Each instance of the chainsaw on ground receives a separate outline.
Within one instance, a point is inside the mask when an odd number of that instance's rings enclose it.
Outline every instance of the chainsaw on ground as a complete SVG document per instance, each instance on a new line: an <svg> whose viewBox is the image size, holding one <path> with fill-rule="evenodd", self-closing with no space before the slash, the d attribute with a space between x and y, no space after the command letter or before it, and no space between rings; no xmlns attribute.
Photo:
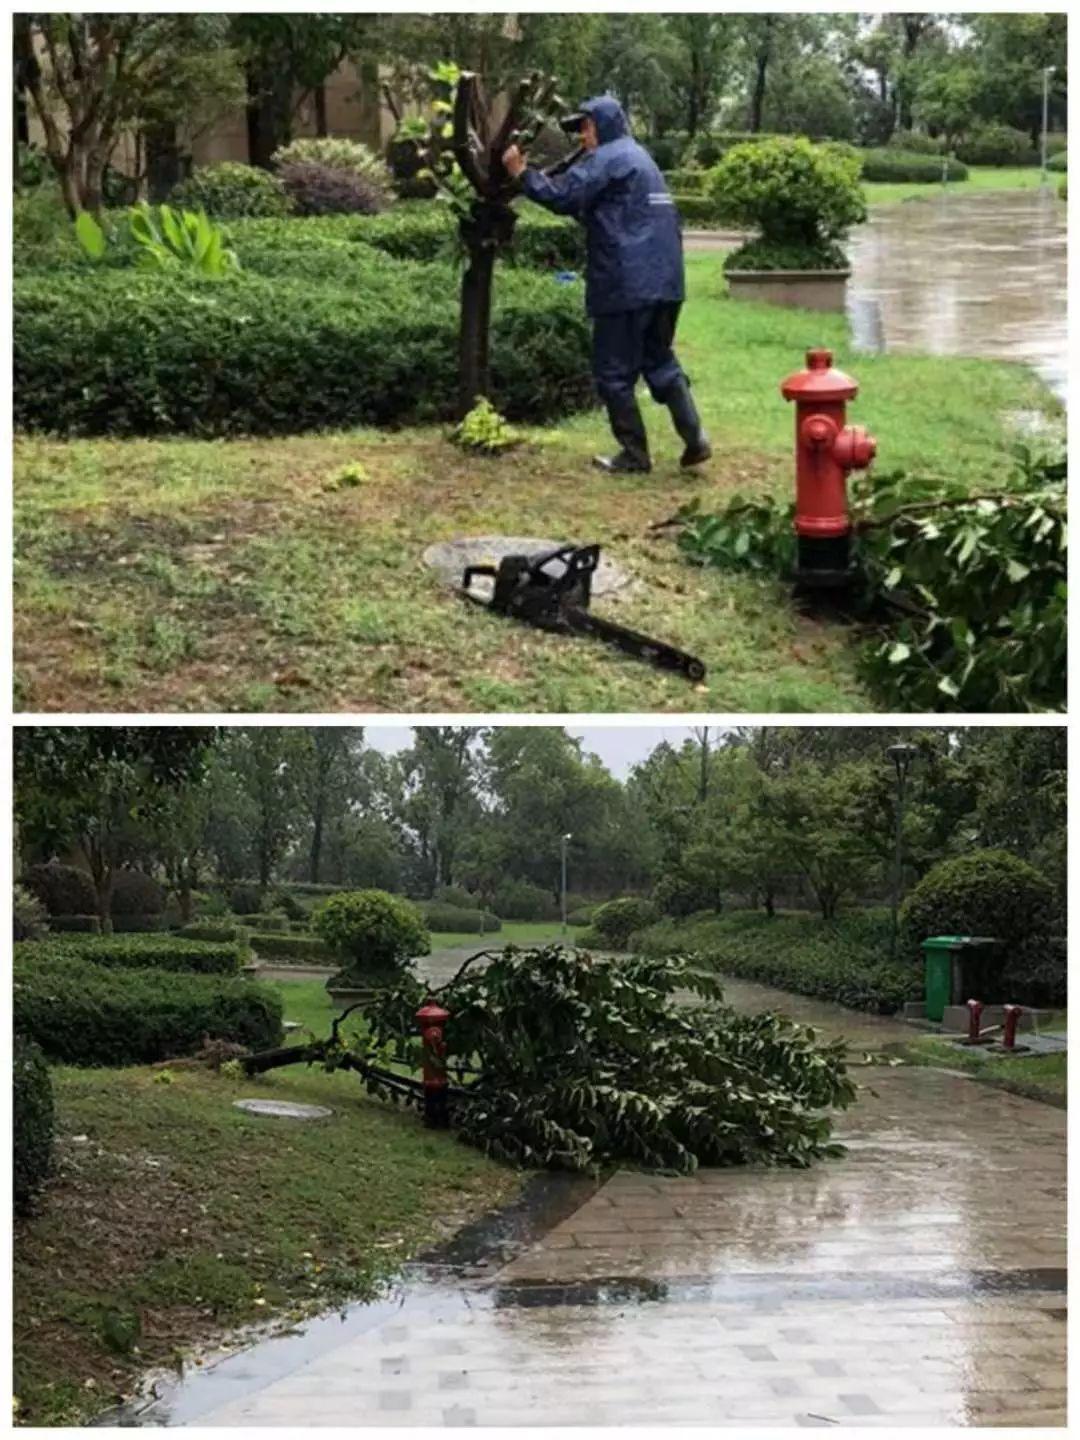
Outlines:
<svg viewBox="0 0 1080 1440"><path fill-rule="evenodd" d="M683 674L689 680L700 683L705 677L705 667L699 659L673 646L596 615L589 610L593 577L600 560L599 544L581 546L567 545L541 555L507 555L496 564L475 564L465 567L460 594L468 601L495 612L548 631L591 635L657 667ZM489 599L473 590L473 579L481 576L493 579L493 591Z"/></svg>

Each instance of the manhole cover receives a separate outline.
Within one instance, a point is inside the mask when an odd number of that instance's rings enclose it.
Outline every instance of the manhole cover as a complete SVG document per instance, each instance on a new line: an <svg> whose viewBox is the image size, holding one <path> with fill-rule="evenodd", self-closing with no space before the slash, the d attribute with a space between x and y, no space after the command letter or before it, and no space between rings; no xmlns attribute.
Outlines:
<svg viewBox="0 0 1080 1440"><path fill-rule="evenodd" d="M422 562L434 571L442 583L453 588L460 587L465 566L479 564L497 564L505 555L540 555L574 542L534 537L491 535L475 537L463 537L430 545L423 553ZM624 589L631 581L627 573L601 553L600 563L592 581L592 593L594 597L614 594ZM475 587L478 593L483 593L484 581L478 578ZM486 588L490 589L491 581L486 581Z"/></svg>
<svg viewBox="0 0 1080 1440"><path fill-rule="evenodd" d="M233 1102L234 1107L250 1114L275 1118L283 1118L304 1121L313 1121L331 1117L333 1112L329 1107L281 1101L257 1099L244 1099Z"/></svg>

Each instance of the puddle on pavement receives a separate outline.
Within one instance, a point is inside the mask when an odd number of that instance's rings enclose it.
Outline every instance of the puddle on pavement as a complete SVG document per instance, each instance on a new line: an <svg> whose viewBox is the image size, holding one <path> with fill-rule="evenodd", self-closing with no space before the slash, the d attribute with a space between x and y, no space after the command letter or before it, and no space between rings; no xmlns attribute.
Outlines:
<svg viewBox="0 0 1080 1440"><path fill-rule="evenodd" d="M1064 1424L1065 1256L1064 1114L933 1069L879 1070L841 1124L848 1154L804 1169L736 1167L677 1178L620 1170L601 1186L581 1177L549 1175L532 1182L518 1202L466 1229L403 1270L400 1284L384 1300L306 1322L302 1331L260 1341L162 1388L156 1401L107 1424L248 1426L685 1423L802 1425L822 1413L848 1424L1022 1424ZM759 1004L765 987L748 987Z"/></svg>
<svg viewBox="0 0 1080 1440"><path fill-rule="evenodd" d="M965 195L958 189L872 211L870 221L855 232L849 246L854 272L850 285L849 315L856 345L863 349L1014 360L1029 364L1063 402L1066 398L1068 360L1066 207L1050 189Z"/></svg>

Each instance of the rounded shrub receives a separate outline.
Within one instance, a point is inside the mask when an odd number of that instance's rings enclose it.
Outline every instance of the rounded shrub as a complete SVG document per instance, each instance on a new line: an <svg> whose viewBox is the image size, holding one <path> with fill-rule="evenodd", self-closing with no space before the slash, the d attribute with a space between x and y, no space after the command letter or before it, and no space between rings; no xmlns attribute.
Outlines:
<svg viewBox="0 0 1080 1440"><path fill-rule="evenodd" d="M690 863L675 867L661 874L653 889L652 898L660 914L684 919L699 912L713 912L721 909L723 901L718 876L706 867Z"/></svg>
<svg viewBox="0 0 1080 1440"><path fill-rule="evenodd" d="M361 176L386 196L392 187L392 178L386 162L362 143L343 137L301 137L278 149L271 158L274 165L279 168L294 164L315 164L331 169L337 169Z"/></svg>
<svg viewBox="0 0 1080 1440"><path fill-rule="evenodd" d="M282 1032L282 999L275 990L240 977L165 972L160 969L115 969L75 956L47 958L41 954L48 946L16 947L13 974L14 1028L36 1041L48 1057L60 1063L88 1066L115 1066L145 1064L198 1051L204 1035L262 1049L279 1044Z"/></svg>
<svg viewBox="0 0 1080 1440"><path fill-rule="evenodd" d="M1043 875L1030 864L1005 850L982 850L938 863L922 878L906 898L899 914L906 942L913 955L918 953L922 940L937 935L971 935L993 937L1012 947L1048 933L1052 918L1053 888Z"/></svg>
<svg viewBox="0 0 1080 1440"><path fill-rule="evenodd" d="M578 929L591 926L596 907L591 905L578 908L568 912L567 919L567 924Z"/></svg>
<svg viewBox="0 0 1080 1440"><path fill-rule="evenodd" d="M1036 164L1039 156L1032 146L1030 137L1026 132L1004 124L988 123L976 129L956 147L959 158L968 165L1002 166L1022 166Z"/></svg>
<svg viewBox="0 0 1080 1440"><path fill-rule="evenodd" d="M1049 156L1047 163L1047 171L1055 173L1067 173L1067 151L1061 150L1054 154Z"/></svg>
<svg viewBox="0 0 1080 1440"><path fill-rule="evenodd" d="M288 215L290 208L289 200L279 179L266 170L238 162L226 161L196 169L192 174L173 188L168 201L173 207L196 211L201 210L214 219L236 219L246 217L267 217Z"/></svg>
<svg viewBox="0 0 1080 1440"><path fill-rule="evenodd" d="M258 915L266 908L267 897L259 886L242 882L232 886L228 895L229 910L236 916L246 917Z"/></svg>
<svg viewBox="0 0 1080 1440"><path fill-rule="evenodd" d="M377 214L387 206L386 192L369 177L349 170L308 161L280 165L278 176L297 216L318 216L340 214Z"/></svg>
<svg viewBox="0 0 1080 1440"><path fill-rule="evenodd" d="M953 156L946 157L903 151L887 147L860 151L863 180L872 182L932 184L941 182L943 177L952 183L968 179L968 167Z"/></svg>
<svg viewBox="0 0 1080 1440"><path fill-rule="evenodd" d="M13 1200L16 1213L26 1215L51 1172L54 1131L54 1107L51 1078L44 1055L40 1047L24 1035L15 1033L12 1056L13 1060Z"/></svg>
<svg viewBox="0 0 1080 1440"><path fill-rule="evenodd" d="M797 268L842 268L846 262L838 243L854 225L866 219L867 211L860 180L860 164L857 154L848 146L814 144L802 137L777 137L766 142L735 145L709 174L705 191L725 220L756 229L759 243L803 257ZM725 262L725 268L749 268L738 260L738 249Z"/></svg>
<svg viewBox="0 0 1080 1440"><path fill-rule="evenodd" d="M625 948L634 933L655 923L661 916L655 902L641 897L624 897L607 902L596 909L592 919L592 929L601 942L615 949Z"/></svg>
<svg viewBox="0 0 1080 1440"><path fill-rule="evenodd" d="M164 910L166 897L164 889L156 880L140 871L132 869L120 869L114 876L111 910L112 918L139 916L160 916Z"/></svg>
<svg viewBox="0 0 1080 1440"><path fill-rule="evenodd" d="M41 939L48 931L47 913L41 900L23 885L15 884L13 888L13 937L14 941L36 940Z"/></svg>
<svg viewBox="0 0 1080 1440"><path fill-rule="evenodd" d="M200 921L195 921L180 927L175 933L176 938L218 942L233 942L242 939L243 932L238 925L207 919Z"/></svg>
<svg viewBox="0 0 1080 1440"><path fill-rule="evenodd" d="M302 921L306 924L308 917L308 911L300 902L293 893L286 889L280 888L274 892L273 901L274 908L284 915L287 920L294 922Z"/></svg>
<svg viewBox="0 0 1080 1440"><path fill-rule="evenodd" d="M454 885L438 886L434 891L432 899L436 903L463 909L478 909L477 897L463 887Z"/></svg>
<svg viewBox="0 0 1080 1440"><path fill-rule="evenodd" d="M362 890L334 895L319 904L313 912L312 929L341 961L345 975L361 979L393 975L401 971L410 959L430 952L430 936L419 912L411 902L381 890Z"/></svg>
<svg viewBox="0 0 1080 1440"><path fill-rule="evenodd" d="M896 130L889 139L887 148L913 154L940 156L945 152L945 142L939 137L934 137L924 132L909 130Z"/></svg>
<svg viewBox="0 0 1080 1440"><path fill-rule="evenodd" d="M70 916L94 914L96 909L96 893L90 875L80 868L53 861L28 867L22 875L22 885L41 901L49 915Z"/></svg>
<svg viewBox="0 0 1080 1440"><path fill-rule="evenodd" d="M682 164L684 155L687 149L687 137L685 133L673 132L666 135L644 141L644 146L651 155L657 166L663 171L675 169Z"/></svg>
<svg viewBox="0 0 1080 1440"><path fill-rule="evenodd" d="M496 890L492 907L496 914L508 921L541 921L558 919L559 906L550 891L525 880L512 878L503 881Z"/></svg>

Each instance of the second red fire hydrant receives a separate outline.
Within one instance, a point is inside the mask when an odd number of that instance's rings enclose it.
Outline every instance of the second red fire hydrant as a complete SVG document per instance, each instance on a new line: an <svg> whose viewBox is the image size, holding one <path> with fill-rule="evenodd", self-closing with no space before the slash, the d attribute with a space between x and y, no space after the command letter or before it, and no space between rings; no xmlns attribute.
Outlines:
<svg viewBox="0 0 1080 1440"><path fill-rule="evenodd" d="M433 1128L445 1128L449 1125L448 1082L445 1060L446 1048L444 1029L450 1017L450 1013L431 998L415 1014L420 1028L423 1045L422 1072L423 1076L425 1124Z"/></svg>
<svg viewBox="0 0 1080 1440"><path fill-rule="evenodd" d="M849 471L867 468L876 454L876 441L863 427L846 424L846 404L857 396L858 384L845 373L832 368L832 351L816 347L806 353L806 369L789 376L780 385L782 396L796 404L796 501L794 526L798 544L797 577L801 583L818 588L846 586L851 580L851 524L847 500L846 481Z"/></svg>

